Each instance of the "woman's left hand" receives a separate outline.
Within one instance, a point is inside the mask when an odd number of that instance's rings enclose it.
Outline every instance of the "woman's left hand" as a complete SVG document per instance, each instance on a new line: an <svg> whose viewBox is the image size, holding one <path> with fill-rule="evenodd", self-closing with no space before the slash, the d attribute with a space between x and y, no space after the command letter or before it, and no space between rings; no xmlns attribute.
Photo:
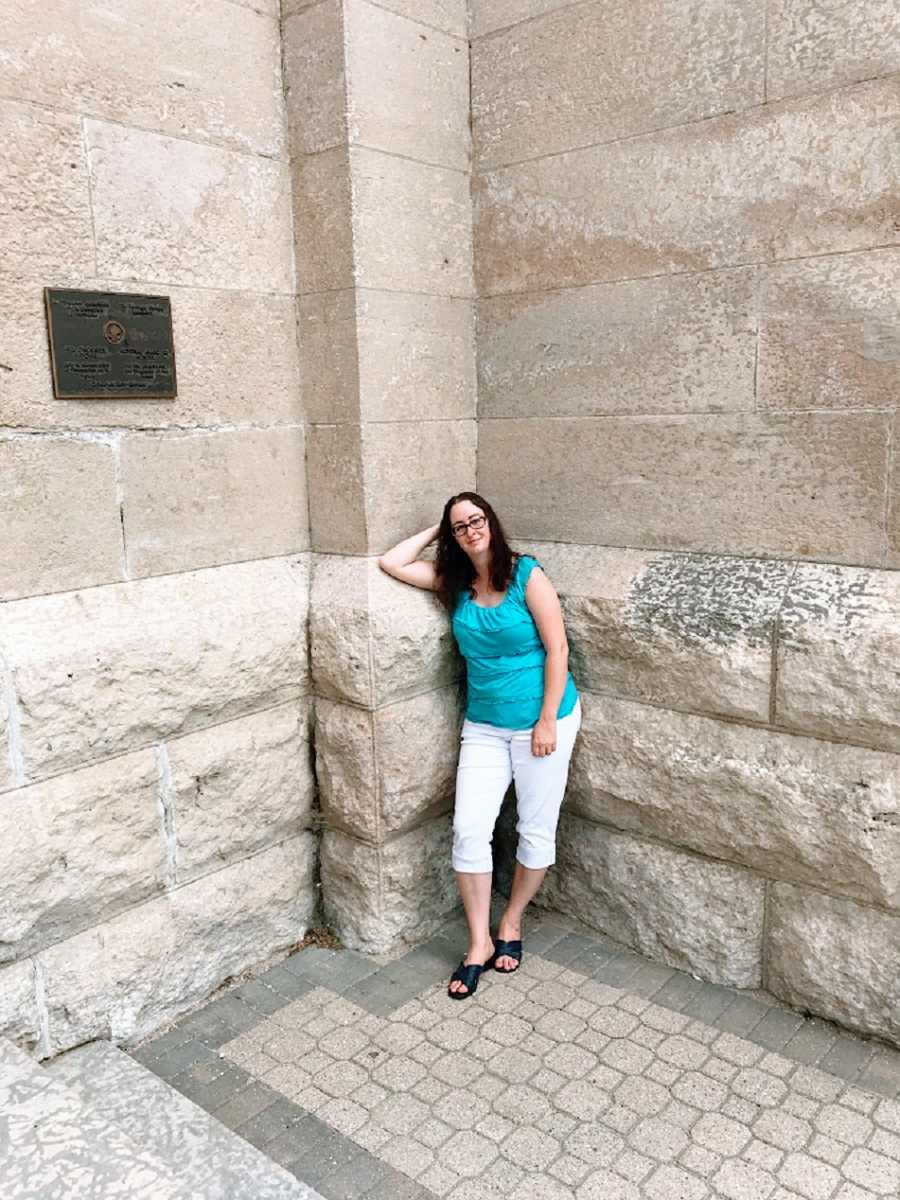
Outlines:
<svg viewBox="0 0 900 1200"><path fill-rule="evenodd" d="M550 755L555 751L557 742L556 722L555 718L542 718L533 726L531 741L532 756L543 757Z"/></svg>

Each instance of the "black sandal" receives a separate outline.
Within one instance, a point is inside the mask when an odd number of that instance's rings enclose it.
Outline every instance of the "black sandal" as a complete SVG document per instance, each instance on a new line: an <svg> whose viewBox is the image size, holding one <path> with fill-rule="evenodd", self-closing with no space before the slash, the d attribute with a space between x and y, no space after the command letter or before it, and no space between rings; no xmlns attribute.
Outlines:
<svg viewBox="0 0 900 1200"><path fill-rule="evenodd" d="M468 990L464 992L460 991L451 991L448 983L448 995L451 999L462 1000L474 995L477 989L478 981L482 972L493 967L497 956L496 952L483 964L473 963L467 965L463 959L451 977L450 983L457 981L463 983Z"/></svg>
<svg viewBox="0 0 900 1200"><path fill-rule="evenodd" d="M494 969L500 973L513 973L518 970L522 959L522 943L521 939L507 941L496 937L494 960L504 957L513 958L517 964L515 968L500 967L495 964Z"/></svg>

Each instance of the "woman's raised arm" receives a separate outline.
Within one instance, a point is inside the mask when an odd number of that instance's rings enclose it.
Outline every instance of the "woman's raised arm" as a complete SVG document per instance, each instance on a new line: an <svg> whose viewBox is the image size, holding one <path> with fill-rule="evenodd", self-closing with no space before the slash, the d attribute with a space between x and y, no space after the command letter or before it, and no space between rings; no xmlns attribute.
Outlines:
<svg viewBox="0 0 900 1200"><path fill-rule="evenodd" d="M440 524L437 524L406 539L379 557L378 564L383 571L397 579L417 587L428 590L435 590L437 585L434 563L430 561L417 561L423 549L437 538Z"/></svg>

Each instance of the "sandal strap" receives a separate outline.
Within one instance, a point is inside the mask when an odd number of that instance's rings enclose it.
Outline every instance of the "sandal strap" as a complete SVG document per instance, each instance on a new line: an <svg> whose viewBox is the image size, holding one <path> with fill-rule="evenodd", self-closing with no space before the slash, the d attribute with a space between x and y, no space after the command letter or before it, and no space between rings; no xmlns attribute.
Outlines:
<svg viewBox="0 0 900 1200"><path fill-rule="evenodd" d="M473 991L481 974L485 968L484 964L466 964L462 960L451 977L450 982L457 981L462 982L470 992Z"/></svg>
<svg viewBox="0 0 900 1200"><path fill-rule="evenodd" d="M521 962L522 954L522 939L517 939L508 941L497 938L495 940L495 958L509 957Z"/></svg>

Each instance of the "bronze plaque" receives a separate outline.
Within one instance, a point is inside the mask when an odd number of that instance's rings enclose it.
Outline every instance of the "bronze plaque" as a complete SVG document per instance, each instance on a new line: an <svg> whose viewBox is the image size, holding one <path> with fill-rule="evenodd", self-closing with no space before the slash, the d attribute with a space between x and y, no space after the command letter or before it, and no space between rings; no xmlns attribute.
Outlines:
<svg viewBox="0 0 900 1200"><path fill-rule="evenodd" d="M44 288L49 333L54 395L59 399L134 398L143 399L174 399L177 393L170 301L169 297Z"/></svg>

